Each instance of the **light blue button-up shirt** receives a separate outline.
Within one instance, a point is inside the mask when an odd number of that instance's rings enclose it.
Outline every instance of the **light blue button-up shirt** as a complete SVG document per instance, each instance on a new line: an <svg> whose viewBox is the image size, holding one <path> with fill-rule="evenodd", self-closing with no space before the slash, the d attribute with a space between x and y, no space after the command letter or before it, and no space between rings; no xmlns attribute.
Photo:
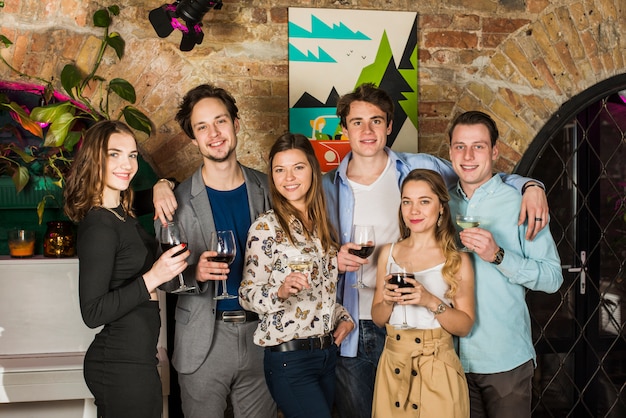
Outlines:
<svg viewBox="0 0 626 418"><path fill-rule="evenodd" d="M347 169L352 153L350 151L342 161L338 168L325 174L323 178L323 186L326 194L329 217L331 222L338 233L341 245L350 242L354 211L354 195L348 182ZM387 148L386 152L391 160L396 172L399 188L404 179L412 169L420 168L433 170L441 174L448 187L457 183L458 179L451 166L450 162L428 154L396 153ZM339 301L350 313L356 324L355 328L341 344L341 355L347 357L355 357L357 353L359 332L358 325L359 314L358 289L351 286L357 281L357 272L347 272L339 277L337 296ZM529 179L514 175L505 176L507 183L519 190ZM386 244L377 241L377 245Z"/></svg>
<svg viewBox="0 0 626 418"><path fill-rule="evenodd" d="M526 289L554 293L560 288L563 280L559 254L549 228L544 228L531 242L525 239L527 223L517 226L520 211L521 197L519 193L504 184L499 176L493 176L490 180L478 188L469 200L459 185L450 189L451 200L450 205L453 217L457 213L480 216L481 222L479 227L487 230L492 234L495 241L506 252L500 266L485 261L472 252L472 257L475 274L476 316L475 324L468 335L459 339L460 356L465 372L486 374L509 371L536 357L532 342L530 318L525 299Z"/></svg>

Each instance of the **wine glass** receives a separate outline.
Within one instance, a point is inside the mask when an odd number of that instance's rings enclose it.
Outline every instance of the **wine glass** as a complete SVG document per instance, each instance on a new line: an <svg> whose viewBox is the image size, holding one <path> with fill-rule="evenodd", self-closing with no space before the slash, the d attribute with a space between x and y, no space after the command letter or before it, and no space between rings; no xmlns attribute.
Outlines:
<svg viewBox="0 0 626 418"><path fill-rule="evenodd" d="M473 215L468 215L456 214L456 224L463 229L474 227L478 227L480 224L480 217ZM472 252L472 250L464 246L459 250L461 251L468 252Z"/></svg>
<svg viewBox="0 0 626 418"><path fill-rule="evenodd" d="M218 252L215 257L211 257L210 261L217 262L226 263L229 265L233 262L236 256L236 244L233 231L231 230L226 230L222 231L212 231L209 246L209 250ZM217 300L230 299L236 299L239 296L229 294L227 288L227 281L225 278L222 282L222 293L213 298Z"/></svg>
<svg viewBox="0 0 626 418"><path fill-rule="evenodd" d="M354 225L352 231L352 242L361 246L361 249L357 250L353 249L349 249L349 253L350 253L364 259L370 256L374 252L375 244L374 226ZM357 283L353 284L352 287L359 288L368 288L363 282L363 265L361 265L359 270Z"/></svg>
<svg viewBox="0 0 626 418"><path fill-rule="evenodd" d="M389 274L391 274L391 278L389 280L389 284L398 285L399 288L413 287L413 285L405 280L408 278L415 279L414 273L412 272L411 263L405 262L391 262L389 268ZM402 305L403 313L403 323L399 325L394 325L394 328L399 329L408 329L413 327L408 325L407 320L406 309L406 305Z"/></svg>
<svg viewBox="0 0 626 418"><path fill-rule="evenodd" d="M187 244L187 238L184 230L180 224L174 221L171 221L161 228L159 236L159 240L162 251L164 252L180 244ZM195 292L196 288L195 286L190 286L186 284L182 272L178 276L178 288L171 290L164 284L158 287L171 293L190 293ZM186 248L173 255L173 257L183 253L188 248ZM172 282L177 279L174 279L168 283Z"/></svg>
<svg viewBox="0 0 626 418"><path fill-rule="evenodd" d="M310 274L313 264L313 260L311 256L307 254L301 254L288 257L287 263L289 268L294 272L298 272L306 275L309 281L309 285L311 285Z"/></svg>

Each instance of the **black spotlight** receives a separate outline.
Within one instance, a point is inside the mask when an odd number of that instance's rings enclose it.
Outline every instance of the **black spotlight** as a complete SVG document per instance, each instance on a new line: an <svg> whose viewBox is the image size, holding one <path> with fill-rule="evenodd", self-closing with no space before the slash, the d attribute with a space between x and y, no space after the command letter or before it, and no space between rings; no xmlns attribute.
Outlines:
<svg viewBox="0 0 626 418"><path fill-rule="evenodd" d="M165 4L160 7L153 10L149 13L149 19L158 36L164 38L170 35L174 29L180 30L183 34L180 46L180 51L189 51L193 49L195 45L202 42L204 35L201 28L203 16L211 9L221 10L223 4L221 0L180 0L170 4Z"/></svg>

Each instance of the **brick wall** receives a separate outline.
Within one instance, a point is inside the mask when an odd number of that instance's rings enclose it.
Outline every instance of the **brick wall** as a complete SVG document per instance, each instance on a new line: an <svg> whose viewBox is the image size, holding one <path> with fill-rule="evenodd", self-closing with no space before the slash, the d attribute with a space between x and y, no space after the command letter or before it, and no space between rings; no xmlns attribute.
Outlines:
<svg viewBox="0 0 626 418"><path fill-rule="evenodd" d="M47 78L58 75L65 63L73 61L84 64L91 59L99 32L87 24L93 12L104 5L118 4L122 10L113 27L126 39L126 55L120 63L113 55L107 55L100 74L107 79L118 76L128 79L137 89L139 108L149 114L157 128L152 137L140 139L142 152L160 175L184 179L199 165L198 153L173 120L176 106L184 92L201 82L213 82L230 90L237 99L241 110L242 127L238 155L243 163L265 171L268 147L277 136L288 128L287 8L299 6L350 9L415 10L419 15L419 151L447 156L447 128L451 118L459 111L481 109L494 115L502 133L501 157L497 164L500 170L510 171L538 132L560 106L572 97L603 80L626 71L626 3L622 0L377 0L271 0L267 2L244 0L224 0L223 10L207 12L204 19L205 41L190 52L178 51L179 34L161 40L156 36L147 18L149 10L161 5L164 0L121 0L116 2L79 0L5 0L0 12L0 33L14 41L14 47L0 51L3 57L22 72ZM0 78L14 80L19 78L4 66L0 66Z"/></svg>

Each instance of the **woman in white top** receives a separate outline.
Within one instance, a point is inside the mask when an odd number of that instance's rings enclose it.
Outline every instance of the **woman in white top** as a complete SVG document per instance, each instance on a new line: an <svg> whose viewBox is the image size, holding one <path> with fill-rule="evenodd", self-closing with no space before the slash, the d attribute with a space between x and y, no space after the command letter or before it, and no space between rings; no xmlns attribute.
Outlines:
<svg viewBox="0 0 626 418"><path fill-rule="evenodd" d="M469 397L464 372L453 345L453 336L466 336L474 324L474 274L469 255L458 251L455 242L455 230L448 205L449 195L440 174L430 170L416 169L411 172L402 183L399 215L401 239L397 243L385 245L381 250L378 260L377 282L372 308L372 319L379 327L386 326L387 334L384 351L381 356L376 378L373 406L373 417L469 417ZM389 267L392 262L411 264L415 279L405 279L412 286L402 288L390 283ZM404 323L405 308L408 327L400 328L391 324Z"/></svg>
<svg viewBox="0 0 626 418"><path fill-rule="evenodd" d="M239 290L240 302L244 308L259 313L260 321L254 336L254 343L265 348L264 365L266 380L269 390L285 417L301 417L330 418L334 396L337 347L355 326L346 309L336 302L337 282L337 242L327 216L325 199L321 184L321 170L309 139L302 135L287 133L278 138L269 153L270 174L269 179L273 209L259 216L249 229L243 277ZM309 255L311 264L307 272L296 270L297 266L289 264L289 258L301 254Z"/></svg>

